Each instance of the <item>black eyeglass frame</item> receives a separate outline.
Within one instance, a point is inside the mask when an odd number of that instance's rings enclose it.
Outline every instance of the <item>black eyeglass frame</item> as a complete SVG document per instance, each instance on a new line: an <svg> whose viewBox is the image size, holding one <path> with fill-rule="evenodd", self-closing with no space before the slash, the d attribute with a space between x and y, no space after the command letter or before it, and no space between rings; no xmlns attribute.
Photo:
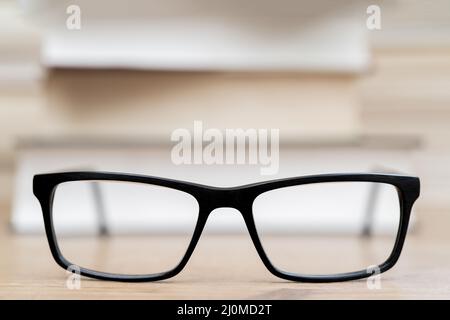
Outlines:
<svg viewBox="0 0 450 320"><path fill-rule="evenodd" d="M66 172L42 174L35 175L33 181L33 192L38 199L42 209L46 234L52 255L55 260L62 268L67 269L74 264L65 259L58 247L52 219L52 208L55 191L58 185L65 182L82 181L115 181L139 183L165 187L185 192L193 196L197 201L199 205L198 219L191 239L186 252L176 267L166 272L146 275L130 275L106 273L79 267L81 275L103 280L130 282L156 281L171 278L178 274L185 267L197 244L210 213L215 209L222 207L231 207L237 209L242 215L251 238L259 256L266 267L273 275L287 280L305 282L334 282L352 280L368 277L374 273L375 269L328 275L303 275L284 271L277 268L271 263L264 250L258 235L253 216L252 205L257 196L265 192L280 188L300 185L333 182L368 182L389 184L395 187L399 196L400 210L400 218L398 231L393 249L386 261L380 264L377 271L384 272L393 267L400 256L407 232L412 207L420 193L420 181L418 177L388 174L359 173L343 174L326 174L296 177L255 183L236 187L214 187L188 182L149 176L119 173L86 171L84 172Z"/></svg>

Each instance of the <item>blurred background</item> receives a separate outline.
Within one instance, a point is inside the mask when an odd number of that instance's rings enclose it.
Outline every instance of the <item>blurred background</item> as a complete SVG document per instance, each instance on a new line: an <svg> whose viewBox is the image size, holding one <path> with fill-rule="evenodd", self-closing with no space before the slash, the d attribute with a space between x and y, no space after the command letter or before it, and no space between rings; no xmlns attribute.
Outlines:
<svg viewBox="0 0 450 320"><path fill-rule="evenodd" d="M127 172L169 177L220 186L235 185L279 177L330 172L397 171L420 176L422 183L422 196L417 204L416 218L420 233L446 234L445 224L432 222L447 218L450 207L450 2L443 0L432 1L404 0L368 2L364 1L236 1L152 1L136 0L117 3L106 1L1 0L0 5L0 214L5 225L12 223L13 231L34 232L42 229L41 213L31 191L31 176L42 172L89 169ZM275 128L280 129L280 169L276 176L261 176L257 165L230 166L174 165L170 158L170 135L177 127L192 130L195 119L202 121L206 128ZM381 9L381 30L369 30L367 7L376 3ZM73 28L75 10L67 9L72 5L80 7L80 28ZM217 217L219 226L227 223L226 218Z"/></svg>

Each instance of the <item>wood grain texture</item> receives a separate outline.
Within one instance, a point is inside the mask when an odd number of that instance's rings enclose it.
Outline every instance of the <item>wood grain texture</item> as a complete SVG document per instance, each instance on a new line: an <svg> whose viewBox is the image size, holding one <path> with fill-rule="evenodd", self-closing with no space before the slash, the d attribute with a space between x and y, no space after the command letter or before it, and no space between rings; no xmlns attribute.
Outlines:
<svg viewBox="0 0 450 320"><path fill-rule="evenodd" d="M177 276L169 280L145 283L122 283L101 281L82 278L80 290L70 290L66 288L67 273L53 262L45 237L38 236L16 236L1 228L0 243L0 299L7 299L337 299L450 299L450 261L449 238L444 230L427 227L418 230L408 236L400 261L393 269L382 275L381 282L381 289L369 290L365 280L340 283L320 284L296 283L276 278L267 271L258 256L248 236L215 235L209 234L202 237L186 268ZM449 220L447 214L433 216L437 225Z"/></svg>

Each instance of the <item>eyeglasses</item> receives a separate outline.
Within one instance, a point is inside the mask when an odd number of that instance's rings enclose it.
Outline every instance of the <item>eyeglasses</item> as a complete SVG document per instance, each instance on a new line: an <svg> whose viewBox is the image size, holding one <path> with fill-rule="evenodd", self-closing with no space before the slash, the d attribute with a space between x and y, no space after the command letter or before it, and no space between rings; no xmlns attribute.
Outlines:
<svg viewBox="0 0 450 320"><path fill-rule="evenodd" d="M420 183L417 177L383 174L331 174L299 177L256 183L239 187L221 188L148 176L98 172L66 172L35 175L33 183L34 193L41 204L46 232L52 255L58 264L65 269L77 266L81 275L99 279L136 282L167 279L179 273L187 263L200 237L211 211L223 207L235 208L241 213L253 243L263 263L272 274L284 279L308 282L328 282L360 279L390 269L399 258L407 231L412 206L419 195Z"/></svg>

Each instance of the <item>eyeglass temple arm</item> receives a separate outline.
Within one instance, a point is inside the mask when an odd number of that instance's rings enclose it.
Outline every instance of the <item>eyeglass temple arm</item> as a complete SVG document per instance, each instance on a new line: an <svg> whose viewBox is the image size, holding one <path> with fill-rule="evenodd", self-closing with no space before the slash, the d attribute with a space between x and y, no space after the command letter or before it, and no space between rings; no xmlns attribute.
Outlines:
<svg viewBox="0 0 450 320"><path fill-rule="evenodd" d="M97 181L90 181L90 187L91 185L90 191L93 198L94 208L95 213L97 217L98 227L98 233L105 236L109 234L109 231L106 216L106 211L104 203L104 199L102 191L100 185ZM81 170L93 170L96 168L81 166L83 167L77 167L74 169ZM75 168L70 168L73 169Z"/></svg>
<svg viewBox="0 0 450 320"><path fill-rule="evenodd" d="M374 219L375 217L376 207L379 199L380 193L380 189L381 185L377 183L373 183L370 187L368 198L366 205L363 221L362 232L361 230L361 235L365 237L370 237L373 233L373 229L375 221ZM399 171L384 167L377 166L370 170L374 173L378 172L379 173L390 173L399 174Z"/></svg>
<svg viewBox="0 0 450 320"><path fill-rule="evenodd" d="M100 185L97 181L93 181L90 183L91 187L91 191L95 208L96 216L97 214L98 227L98 231L100 235L108 235L109 233L108 226L106 220L106 212L104 204L104 200L102 191Z"/></svg>
<svg viewBox="0 0 450 320"><path fill-rule="evenodd" d="M377 202L379 195L379 185L376 183L372 184L371 184L365 210L361 235L365 237L368 237L372 235L375 214Z"/></svg>

